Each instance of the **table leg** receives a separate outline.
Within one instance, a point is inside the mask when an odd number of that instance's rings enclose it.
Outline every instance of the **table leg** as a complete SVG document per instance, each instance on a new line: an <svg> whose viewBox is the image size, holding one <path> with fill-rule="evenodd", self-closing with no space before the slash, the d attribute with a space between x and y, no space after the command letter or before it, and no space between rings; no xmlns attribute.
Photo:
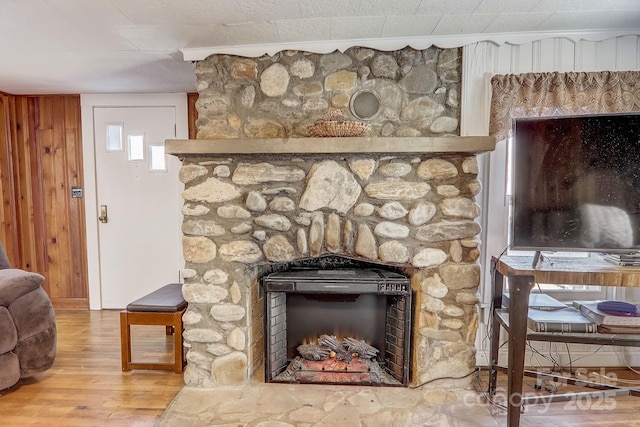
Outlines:
<svg viewBox="0 0 640 427"><path fill-rule="evenodd" d="M491 319L488 320L492 323L492 329L490 345L489 376L489 385L488 392L491 397L496 393L497 373L494 367L498 365L499 349L499 345L501 326L494 311L500 308L502 304L502 299L504 278L503 274L497 271L492 264L493 300L491 310Z"/></svg>
<svg viewBox="0 0 640 427"><path fill-rule="evenodd" d="M513 276L509 275L509 291L510 295L509 310L508 373L508 398L507 423L508 427L519 427L522 404L522 397L525 351L527 331L528 305L530 291L534 284L534 278L531 276L517 275Z"/></svg>

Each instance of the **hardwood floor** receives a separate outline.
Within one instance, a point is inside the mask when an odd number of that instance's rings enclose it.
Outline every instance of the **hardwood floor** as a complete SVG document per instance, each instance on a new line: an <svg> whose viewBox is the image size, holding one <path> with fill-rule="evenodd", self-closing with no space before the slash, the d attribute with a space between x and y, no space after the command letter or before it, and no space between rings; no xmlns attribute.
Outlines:
<svg viewBox="0 0 640 427"><path fill-rule="evenodd" d="M18 384L6 390L0 391L0 425L13 426L63 426L68 427L83 426L152 426L184 384L182 375L167 371L142 371L122 372L120 354L119 311L68 311L57 310L56 314L58 333L57 356L53 368L33 378L21 380ZM148 361L169 362L173 351L172 337L166 337L164 326L133 326L132 330L133 358Z"/></svg>
<svg viewBox="0 0 640 427"><path fill-rule="evenodd" d="M33 378L22 380L16 385L0 392L0 426L52 426L77 427L130 426L141 427L154 425L183 385L183 375L167 371L142 371L122 372L120 356L119 311L63 311L56 312L58 331L58 349L56 361L52 369ZM549 405L529 405L522 419L522 427L563 426L640 426L640 397L616 397L605 400L591 399ZM164 326L134 326L132 330L134 349L134 359L149 361L170 361L173 353L171 338L164 335ZM619 385L640 387L640 375L624 368L607 368L605 373L629 380ZM534 391L535 379L527 378L525 382L525 393L546 394L546 390ZM495 419L501 424L505 422L505 412L498 407L489 405ZM486 370L482 371L477 389L482 396L486 390ZM583 391L560 384L558 392ZM506 390L506 375L500 374L498 386ZM599 372L599 368L584 370L585 373Z"/></svg>

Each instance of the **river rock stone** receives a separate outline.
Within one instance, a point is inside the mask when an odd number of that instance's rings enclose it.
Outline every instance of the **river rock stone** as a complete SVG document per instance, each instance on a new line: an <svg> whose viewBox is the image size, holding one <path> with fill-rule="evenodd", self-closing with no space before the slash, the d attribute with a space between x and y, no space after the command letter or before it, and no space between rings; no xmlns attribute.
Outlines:
<svg viewBox="0 0 640 427"><path fill-rule="evenodd" d="M471 174L478 174L479 171L476 157L466 157L462 163L462 169L464 173Z"/></svg>
<svg viewBox="0 0 640 427"><path fill-rule="evenodd" d="M296 206L294 201L288 197L275 197L268 205L271 210L279 212L291 212L296 210Z"/></svg>
<svg viewBox="0 0 640 427"><path fill-rule="evenodd" d="M198 111L199 115L204 116L210 117L221 116L226 114L230 107L229 102L225 97L217 96L212 96L208 97L199 97L196 103L196 107Z"/></svg>
<svg viewBox="0 0 640 427"><path fill-rule="evenodd" d="M440 204L440 208L443 214L448 216L474 219L480 215L480 207L476 203L469 199L457 197L457 198L446 199Z"/></svg>
<svg viewBox="0 0 640 427"><path fill-rule="evenodd" d="M241 194L237 187L231 184L223 182L215 178L211 177L204 182L188 188L182 193L183 199L190 201L201 201L213 203L219 203L233 200L241 196Z"/></svg>
<svg viewBox="0 0 640 427"><path fill-rule="evenodd" d="M208 170L206 167L197 165L187 164L189 165L184 165L180 168L179 175L179 180L185 184L190 182L200 177L208 174Z"/></svg>
<svg viewBox="0 0 640 427"><path fill-rule="evenodd" d="M183 334L183 338L188 341L197 342L210 343L217 342L223 339L222 333L209 328L193 328L186 330Z"/></svg>
<svg viewBox="0 0 640 427"><path fill-rule="evenodd" d="M324 241L324 217L321 212L317 212L313 214L309 231L309 251L311 256L316 257L321 254Z"/></svg>
<svg viewBox="0 0 640 427"><path fill-rule="evenodd" d="M260 184L268 182L297 182L303 180L305 176L305 172L301 169L287 166L283 166L277 167L268 163L258 163L256 164L239 164L232 176L232 182L239 185L247 185Z"/></svg>
<svg viewBox="0 0 640 427"><path fill-rule="evenodd" d="M424 161L418 166L417 171L418 176L426 180L442 180L452 178L458 176L458 170L451 162L441 159L429 159Z"/></svg>
<svg viewBox="0 0 640 427"><path fill-rule="evenodd" d="M436 193L442 196L450 198L455 197L456 197L460 194L460 190L454 185L448 184L444 184L446 185L438 185L436 188Z"/></svg>
<svg viewBox="0 0 640 427"><path fill-rule="evenodd" d="M265 215L255 218L255 223L262 226L273 230L280 231L288 231L291 227L291 223L289 219L285 216L276 214L268 214L270 215Z"/></svg>
<svg viewBox="0 0 640 427"><path fill-rule="evenodd" d="M251 59L243 58L237 58L231 65L231 75L233 78L240 79L255 80L257 76L257 63Z"/></svg>
<svg viewBox="0 0 640 427"><path fill-rule="evenodd" d="M335 71L349 67L353 61L349 56L343 53L337 51L332 53L320 56L320 60L319 63L320 67L325 74L331 73Z"/></svg>
<svg viewBox="0 0 640 427"><path fill-rule="evenodd" d="M457 290L475 288L479 285L480 277L480 267L476 264L443 264L439 269L441 278L450 290Z"/></svg>
<svg viewBox="0 0 640 427"><path fill-rule="evenodd" d="M443 116L437 118L433 121L429 127L430 131L437 133L452 133L457 130L459 121L457 119L452 117Z"/></svg>
<svg viewBox="0 0 640 427"><path fill-rule="evenodd" d="M305 82L294 86L292 90L294 94L300 97L309 97L318 96L323 93L323 88L322 83L318 82Z"/></svg>
<svg viewBox="0 0 640 427"><path fill-rule="evenodd" d="M269 97L275 97L282 96L286 91L288 87L290 77L286 67L278 63L274 63L263 71L260 77L260 88L265 95Z"/></svg>
<svg viewBox="0 0 640 427"><path fill-rule="evenodd" d="M255 243L251 241L236 241L230 243L222 244L219 251L222 259L226 261L235 261L245 263L254 263L263 259L263 254L259 246Z"/></svg>
<svg viewBox="0 0 640 427"><path fill-rule="evenodd" d="M324 82L324 86L325 90L329 91L340 90L350 90L354 89L356 84L357 78L357 73L349 71L343 70L331 74L326 77Z"/></svg>
<svg viewBox="0 0 640 427"><path fill-rule="evenodd" d="M209 344L206 348L208 352L216 356L222 356L230 353L234 350L227 345L222 343L212 343L214 344Z"/></svg>
<svg viewBox="0 0 640 427"><path fill-rule="evenodd" d="M417 267L426 268L432 268L440 265L445 262L447 258L447 254L440 249L434 248L424 248L419 251L412 259L412 264Z"/></svg>
<svg viewBox="0 0 640 427"><path fill-rule="evenodd" d="M197 205L193 206L190 204L185 204L182 209L181 211L183 215L188 216L199 216L206 215L209 211L210 213L210 208L207 207L203 205Z"/></svg>
<svg viewBox="0 0 640 427"><path fill-rule="evenodd" d="M219 207L216 211L217 215L221 218L230 219L246 219L251 218L250 212L240 206L236 205L224 205Z"/></svg>
<svg viewBox="0 0 640 427"><path fill-rule="evenodd" d="M243 107L248 108L252 108L254 104L255 100L256 90L254 86L247 86L242 90L240 98L241 103Z"/></svg>
<svg viewBox="0 0 640 427"><path fill-rule="evenodd" d="M405 245L400 242L395 240L391 240L383 243L379 247L379 256L381 260L385 262L396 263L404 263L408 262L410 258L409 249Z"/></svg>
<svg viewBox="0 0 640 427"><path fill-rule="evenodd" d="M388 177L395 177L397 178L402 177L408 174L413 170L410 164L397 162L387 163L388 164L381 165L378 171L381 175Z"/></svg>
<svg viewBox="0 0 640 427"><path fill-rule="evenodd" d="M409 215L408 220L411 225L415 226L419 226L424 224L431 220L435 216L437 209L435 203L421 201L413 208L409 211Z"/></svg>
<svg viewBox="0 0 640 427"><path fill-rule="evenodd" d="M424 279L421 283L421 290L432 297L442 299L448 294L449 290L447 286L442 282L440 276L436 273L433 277L429 277Z"/></svg>
<svg viewBox="0 0 640 427"><path fill-rule="evenodd" d="M346 220L344 224L342 236L342 245L346 253L351 253L352 251L355 240L355 229L351 220Z"/></svg>
<svg viewBox="0 0 640 427"><path fill-rule="evenodd" d="M369 227L365 224L358 224L357 231L357 235L354 247L355 252L359 255L369 259L374 260L378 258L377 251L377 246L375 238Z"/></svg>
<svg viewBox="0 0 640 427"><path fill-rule="evenodd" d="M215 167L213 171L213 175L221 178L225 178L230 176L231 174L229 167L226 165L220 165Z"/></svg>
<svg viewBox="0 0 640 427"><path fill-rule="evenodd" d="M377 162L372 159L357 159L348 162L349 167L354 174L364 181L368 180L375 170Z"/></svg>
<svg viewBox="0 0 640 427"><path fill-rule="evenodd" d="M245 317L246 311L243 307L234 304L222 303L220 304L216 304L211 307L210 312L211 316L216 320L222 322L229 322L238 321Z"/></svg>
<svg viewBox="0 0 640 427"><path fill-rule="evenodd" d="M286 237L282 235L277 235L268 239L263 246L263 251L266 258L273 262L285 262L293 260L295 256L295 250Z"/></svg>
<svg viewBox="0 0 640 427"><path fill-rule="evenodd" d="M433 119L444 112L444 107L437 102L428 97L420 97L407 103L407 105L400 111L400 118L406 122L414 122L426 119Z"/></svg>
<svg viewBox="0 0 640 427"><path fill-rule="evenodd" d="M190 303L195 303L210 304L217 303L225 299L228 295L228 291L222 287L218 286L200 283L188 283L183 285L183 295L186 301Z"/></svg>
<svg viewBox="0 0 640 427"><path fill-rule="evenodd" d="M261 212L265 211L267 207L267 203L265 198L260 192L256 191L252 191L247 194L246 202L245 200L245 205L249 210L257 212Z"/></svg>
<svg viewBox="0 0 640 427"><path fill-rule="evenodd" d="M462 250L462 246L459 240L456 240L451 243L449 253L451 257L451 260L457 263L461 262L462 260L463 251Z"/></svg>
<svg viewBox="0 0 640 427"><path fill-rule="evenodd" d="M326 160L321 162L314 164L309 173L306 189L301 197L299 205L302 209L309 211L315 211L326 207L345 214L356 202L361 192L361 188L354 176L343 167L333 160Z"/></svg>
<svg viewBox="0 0 640 427"><path fill-rule="evenodd" d="M187 235L212 236L220 236L225 234L225 228L214 221L208 220L186 220L182 225L182 232Z"/></svg>
<svg viewBox="0 0 640 427"><path fill-rule="evenodd" d="M207 270L203 276L204 281L213 285L221 285L226 283L228 279L228 274L224 271L220 269L215 269L211 270Z"/></svg>
<svg viewBox="0 0 640 427"><path fill-rule="evenodd" d="M367 195L373 198L387 200L414 200L422 198L431 190L431 186L427 183L421 182L395 181L380 181L369 183L364 189Z"/></svg>
<svg viewBox="0 0 640 427"><path fill-rule="evenodd" d="M304 79L309 78L313 76L315 72L315 66L313 62L306 58L298 59L291 63L289 70L291 75Z"/></svg>
<svg viewBox="0 0 640 427"><path fill-rule="evenodd" d="M437 86L438 77L435 71L428 65L414 65L411 69L408 74L403 77L398 83L401 88L407 92L413 94L426 94L433 93Z"/></svg>
<svg viewBox="0 0 640 427"><path fill-rule="evenodd" d="M360 203L355 207L353 212L356 216L360 216L364 217L369 216L375 211L375 206L369 203Z"/></svg>
<svg viewBox="0 0 640 427"><path fill-rule="evenodd" d="M247 356L242 352L237 351L217 358L212 362L211 369L211 376L216 385L223 386L235 386L244 384L246 380L247 362L248 364Z"/></svg>
<svg viewBox="0 0 640 427"><path fill-rule="evenodd" d="M376 77L380 77L384 78L395 79L399 67L397 63L394 58L390 55L384 54L380 54L372 61L371 66L371 70L372 74Z"/></svg>
<svg viewBox="0 0 640 427"><path fill-rule="evenodd" d="M329 214L325 232L325 246L328 251L334 253L340 252L341 248L340 241L340 217L334 213Z"/></svg>
<svg viewBox="0 0 640 427"><path fill-rule="evenodd" d="M406 216L408 212L400 202L392 202L386 203L378 209L378 215L383 218L391 220L396 220L402 218Z"/></svg>
<svg viewBox="0 0 640 427"><path fill-rule="evenodd" d="M234 328L229 334L227 338L227 345L236 350L241 351L245 349L246 345L246 335L242 329L238 328Z"/></svg>
<svg viewBox="0 0 640 427"><path fill-rule="evenodd" d="M296 241L299 253L305 256L308 252L308 245L306 233L304 229L300 228L299 228L296 233Z"/></svg>
<svg viewBox="0 0 640 427"><path fill-rule="evenodd" d="M183 236L182 238L183 254L185 261L195 263L206 263L216 258L217 250L215 243L207 237L199 237Z"/></svg>
<svg viewBox="0 0 640 427"><path fill-rule="evenodd" d="M251 223L247 222L243 222L235 226L230 229L231 233L238 235L243 234L245 234L252 231L253 227Z"/></svg>
<svg viewBox="0 0 640 427"><path fill-rule="evenodd" d="M233 304L238 304L240 301L242 297L242 293L238 284L235 280L229 290L231 298Z"/></svg>
<svg viewBox="0 0 640 427"><path fill-rule="evenodd" d="M286 135L286 130L282 124L272 119L249 119L244 127L244 131L248 138L257 139L280 138L284 138Z"/></svg>
<svg viewBox="0 0 640 427"><path fill-rule="evenodd" d="M442 221L437 223L424 225L416 228L415 231L415 237L419 240L425 242L437 242L450 240L470 238L480 233L480 225L473 221L466 221Z"/></svg>
<svg viewBox="0 0 640 427"><path fill-rule="evenodd" d="M409 228L401 224L396 223L387 221L382 221L375 226L374 230L374 234L381 237L387 238L400 239L405 238L409 236Z"/></svg>

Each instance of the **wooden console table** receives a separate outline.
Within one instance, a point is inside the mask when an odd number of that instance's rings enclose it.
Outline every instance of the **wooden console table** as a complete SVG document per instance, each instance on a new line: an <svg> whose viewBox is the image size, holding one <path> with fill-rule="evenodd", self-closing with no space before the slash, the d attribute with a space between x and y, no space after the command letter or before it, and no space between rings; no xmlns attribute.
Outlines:
<svg viewBox="0 0 640 427"><path fill-rule="evenodd" d="M527 374L534 374L524 370L526 340L605 345L632 346L640 346L640 335L632 335L545 333L536 333L527 329L529 293L536 283L631 287L640 287L640 267L619 267L600 258L564 258L554 257L541 259L534 268L534 257L516 256L504 256L492 259L493 303L492 317L493 321L490 361L489 390L490 395L495 394L496 389L497 371L506 371L508 375L507 393L508 397L507 420L509 427L519 427L522 404L564 401L574 398L582 393L565 395L522 397L523 377ZM616 387L581 381L581 385L605 390L610 395L640 395L640 389ZM501 327L508 331L508 365L506 369L498 364L499 340ZM510 297L508 313L501 308L505 277L508 281ZM559 378L556 374L548 378Z"/></svg>

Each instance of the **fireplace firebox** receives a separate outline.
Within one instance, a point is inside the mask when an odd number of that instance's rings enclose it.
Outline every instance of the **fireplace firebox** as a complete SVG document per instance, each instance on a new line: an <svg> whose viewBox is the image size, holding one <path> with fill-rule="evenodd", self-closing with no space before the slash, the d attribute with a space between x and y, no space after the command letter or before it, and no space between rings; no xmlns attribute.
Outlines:
<svg viewBox="0 0 640 427"><path fill-rule="evenodd" d="M411 318L411 287L409 277L394 272L372 268L348 268L344 269L303 269L272 273L263 277L262 284L265 296L265 382L280 382L407 386L409 381Z"/></svg>

